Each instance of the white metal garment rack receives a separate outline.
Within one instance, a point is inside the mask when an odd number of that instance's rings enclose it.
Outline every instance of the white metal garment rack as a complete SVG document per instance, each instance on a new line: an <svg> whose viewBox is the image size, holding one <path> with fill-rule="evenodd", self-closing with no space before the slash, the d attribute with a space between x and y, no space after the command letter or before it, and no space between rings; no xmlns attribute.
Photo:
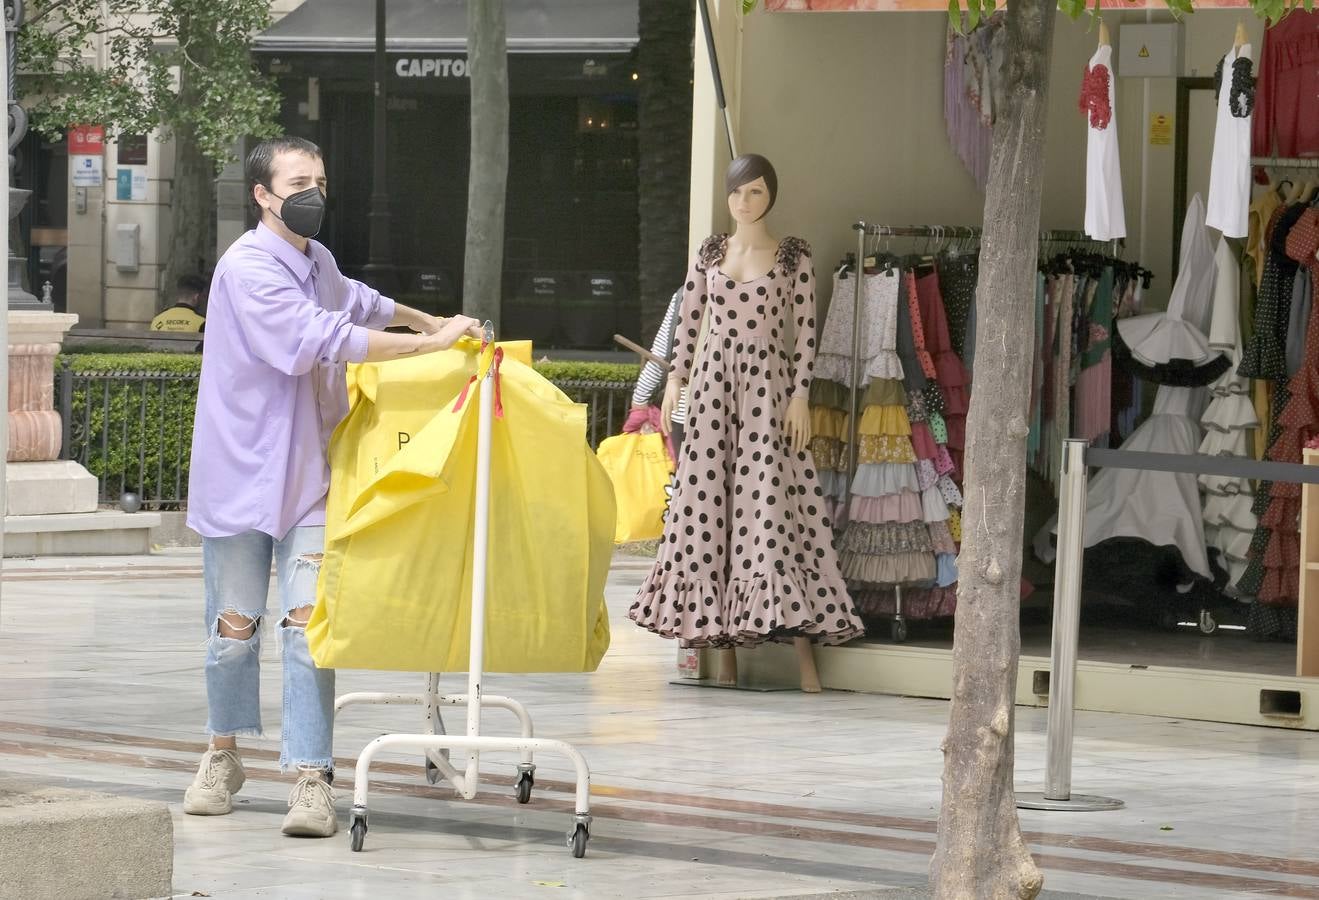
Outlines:
<svg viewBox="0 0 1319 900"><path fill-rule="evenodd" d="M427 781L435 785L442 775L464 799L474 799L480 786L479 759L481 751L517 752L520 756L515 792L518 803L529 803L534 782L534 753L558 753L570 759L576 771L575 815L567 840L574 857L583 858L590 835L590 773L585 759L575 747L562 741L534 737L531 719L524 705L508 697L482 694L489 532L491 434L496 371L491 365L484 376L478 398L479 407L469 665L467 694L458 695L439 694L439 673L429 673L424 694L350 693L336 699L335 716L346 707L360 704L419 705L426 709L425 733L383 735L370 742L359 755L355 771L350 833L352 851L362 851L368 827L368 783L370 763L378 753L388 750L423 751ZM506 709L514 712L522 728L520 737L494 737L481 735L482 706ZM466 706L466 735L453 737L445 733L440 711L443 706ZM449 750L467 751L466 765L462 772L449 761ZM493 325L485 323L486 347L494 343Z"/></svg>
<svg viewBox="0 0 1319 900"><path fill-rule="evenodd" d="M849 426L847 464L848 477L845 482L842 504L845 509L850 501L851 484L857 465L857 430L859 416L855 415L859 393L860 351L860 316L863 303L863 278L867 249L867 238L878 237L951 239L955 240L978 239L983 231L979 226L913 225L877 225L862 220L855 223L852 228L857 232L857 265L858 276L855 280L855 292L852 329L852 355ZM1104 242L1096 241L1081 231L1067 230L1050 230L1039 233L1039 243L1094 243L1111 244L1115 255L1119 241ZM895 607L891 635L894 642L901 643L907 639L908 628L903 609L901 585L894 585Z"/></svg>

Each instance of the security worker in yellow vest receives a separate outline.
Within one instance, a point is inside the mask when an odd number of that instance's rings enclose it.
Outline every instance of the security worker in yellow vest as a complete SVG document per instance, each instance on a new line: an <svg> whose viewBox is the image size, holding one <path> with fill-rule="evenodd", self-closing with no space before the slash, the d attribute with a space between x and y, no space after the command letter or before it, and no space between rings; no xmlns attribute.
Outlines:
<svg viewBox="0 0 1319 900"><path fill-rule="evenodd" d="M151 322L150 329L154 332L195 333L204 333L205 318L201 311L204 296L208 286L206 279L196 275L185 275L179 279L176 287L174 304L157 315ZM202 349L200 343L196 350Z"/></svg>

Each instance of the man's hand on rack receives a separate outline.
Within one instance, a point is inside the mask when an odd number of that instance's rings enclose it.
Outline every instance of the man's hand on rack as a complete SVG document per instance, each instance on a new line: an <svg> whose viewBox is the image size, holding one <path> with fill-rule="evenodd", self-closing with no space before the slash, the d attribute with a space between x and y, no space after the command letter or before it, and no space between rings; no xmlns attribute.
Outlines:
<svg viewBox="0 0 1319 900"><path fill-rule="evenodd" d="M482 327L478 320L464 315L456 315L447 319L437 320L439 325L436 331L426 334L423 339L427 352L431 352L450 349L460 339L465 336L480 340L484 337Z"/></svg>
<svg viewBox="0 0 1319 900"><path fill-rule="evenodd" d="M392 327L404 327L418 334L428 335L437 333L443 325L444 319L400 303L396 305L394 320L390 323Z"/></svg>
<svg viewBox="0 0 1319 900"><path fill-rule="evenodd" d="M408 327L415 332L425 335L437 334L443 327L446 320L420 311L415 311L412 321L408 323Z"/></svg>

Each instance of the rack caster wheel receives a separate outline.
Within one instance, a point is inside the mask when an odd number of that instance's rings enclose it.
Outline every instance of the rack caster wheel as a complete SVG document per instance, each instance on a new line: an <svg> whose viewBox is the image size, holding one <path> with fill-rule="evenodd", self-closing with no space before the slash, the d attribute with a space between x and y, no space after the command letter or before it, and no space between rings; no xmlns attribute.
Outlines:
<svg viewBox="0 0 1319 900"><path fill-rule="evenodd" d="M587 826L579 823L575 827L574 831L569 836L568 843L572 851L573 857L579 859L584 858L589 837L589 830Z"/></svg>
<svg viewBox="0 0 1319 900"><path fill-rule="evenodd" d="M1210 610L1201 610L1198 621L1198 627L1200 632L1205 635L1210 635L1215 634L1218 629L1218 623Z"/></svg>
<svg viewBox="0 0 1319 900"><path fill-rule="evenodd" d="M524 771L520 773L515 788L516 799L519 804L527 804L531 798L532 789L534 785L534 777L529 771Z"/></svg>
<svg viewBox="0 0 1319 900"><path fill-rule="evenodd" d="M895 619L892 623L891 635L894 642L899 643L904 643L908 638L908 627L905 619Z"/></svg>
<svg viewBox="0 0 1319 900"><path fill-rule="evenodd" d="M353 816L350 832L351 850L354 852L361 852L363 848L366 835L368 828L366 820L364 817Z"/></svg>

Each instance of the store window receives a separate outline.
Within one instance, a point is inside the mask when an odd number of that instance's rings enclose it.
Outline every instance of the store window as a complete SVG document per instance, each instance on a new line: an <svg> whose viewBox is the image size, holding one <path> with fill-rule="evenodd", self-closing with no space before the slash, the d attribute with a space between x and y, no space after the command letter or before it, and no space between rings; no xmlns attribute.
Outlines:
<svg viewBox="0 0 1319 900"><path fill-rule="evenodd" d="M56 311L62 312L66 310L67 284L69 179L67 144L63 137L56 141L51 141L31 131L20 146L16 186L33 192L19 218L19 242L14 251L26 258L25 287L38 297L42 297L48 284Z"/></svg>

